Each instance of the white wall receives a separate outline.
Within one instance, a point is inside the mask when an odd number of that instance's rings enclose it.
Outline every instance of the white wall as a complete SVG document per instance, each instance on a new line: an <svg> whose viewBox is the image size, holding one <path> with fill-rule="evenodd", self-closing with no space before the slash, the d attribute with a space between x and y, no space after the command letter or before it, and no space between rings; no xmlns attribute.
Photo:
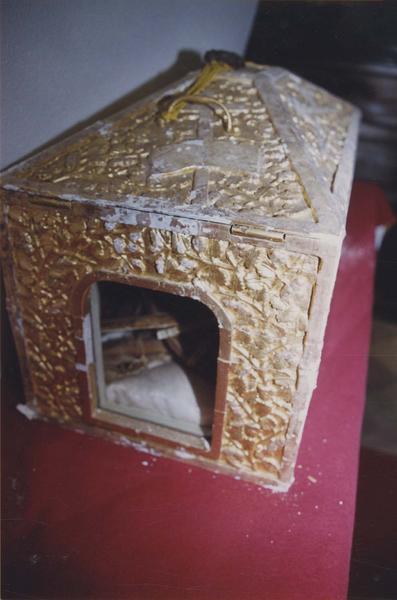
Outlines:
<svg viewBox="0 0 397 600"><path fill-rule="evenodd" d="M1 146L0 167L4 167L105 108L174 64L180 50L193 50L201 54L209 48L229 49L243 54L256 8L256 0L2 0L1 102ZM160 83L171 81L196 64L198 58L186 52L182 57L183 65L178 64L169 75L160 78Z"/></svg>

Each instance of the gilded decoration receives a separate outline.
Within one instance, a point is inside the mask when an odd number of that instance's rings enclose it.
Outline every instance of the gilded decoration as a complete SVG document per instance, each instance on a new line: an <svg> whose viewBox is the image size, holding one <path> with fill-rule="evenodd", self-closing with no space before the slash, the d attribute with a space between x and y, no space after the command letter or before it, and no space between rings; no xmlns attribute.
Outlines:
<svg viewBox="0 0 397 600"><path fill-rule="evenodd" d="M45 207L13 204L7 207L8 232L20 318L19 326L23 328L27 356L31 375L35 407L41 415L77 423L82 420L76 365L76 341L71 302L72 292L84 276L99 271L120 275L134 275L144 279L159 280L178 286L182 293L193 296L200 289L221 305L232 327L231 362L228 384L226 421L223 435L220 462L246 471L266 473L275 478L280 470L304 341L308 328L308 317L312 293L317 279L318 257L286 251L281 248L267 248L241 241L216 239L166 230L108 221L98 216L78 217L71 211Z"/></svg>
<svg viewBox="0 0 397 600"><path fill-rule="evenodd" d="M334 180L339 164L346 138L346 134L352 115L352 110L346 103L319 87L287 71L280 69L280 75L274 77L273 82L281 100L288 110L295 128L299 133L312 160L321 173L328 187L332 190Z"/></svg>
<svg viewBox="0 0 397 600"><path fill-rule="evenodd" d="M331 190L339 163L351 115L349 107L326 92L282 70L266 67L261 69L247 67L242 70L219 73L202 93L200 97L223 104L231 117L231 129L227 134L221 121L208 107L186 104L180 111L176 120L171 122L158 120L157 99L97 125L79 139L65 143L58 151L27 163L15 172L16 181L28 181L31 190L38 184L51 184L69 197L103 199L118 202L137 199L163 203L163 210L186 210L196 206L197 211L244 221L244 217L288 217L296 220L313 222L313 216L302 176L293 167L287 142L281 139L266 104L267 98L257 90L256 82L262 77L269 77L278 93L286 121L290 120L304 142L309 158L323 174L324 186ZM228 162L221 157L233 157Z"/></svg>

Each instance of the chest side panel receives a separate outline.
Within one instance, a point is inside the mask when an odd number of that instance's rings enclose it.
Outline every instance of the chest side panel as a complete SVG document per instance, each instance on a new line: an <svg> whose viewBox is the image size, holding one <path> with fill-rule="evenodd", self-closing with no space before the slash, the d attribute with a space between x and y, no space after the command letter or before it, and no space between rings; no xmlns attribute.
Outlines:
<svg viewBox="0 0 397 600"><path fill-rule="evenodd" d="M221 463L276 479L282 464L286 435L292 412L300 362L309 325L310 302L316 284L319 261L317 257L276 247L262 247L235 239L218 239L167 230L107 221L98 215L77 216L71 211L15 204L7 208L7 224L16 291L20 304L35 406L41 415L71 422L81 422L82 416L77 364L83 359L77 355L78 336L71 298L83 278L98 271L121 276L130 274L148 281L163 281L173 285L179 294L199 298L204 294L222 308L229 322L218 324L231 330L231 348L225 419L220 458Z"/></svg>

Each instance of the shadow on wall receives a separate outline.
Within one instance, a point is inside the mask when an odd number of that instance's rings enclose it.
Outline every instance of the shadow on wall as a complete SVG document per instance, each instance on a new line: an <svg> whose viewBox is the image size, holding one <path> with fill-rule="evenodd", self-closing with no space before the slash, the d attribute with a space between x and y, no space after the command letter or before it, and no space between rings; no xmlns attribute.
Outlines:
<svg viewBox="0 0 397 600"><path fill-rule="evenodd" d="M63 140L100 120L105 119L111 115L126 108L130 105L143 99L148 96L177 81L191 71L200 69L203 63L199 54L195 51L187 49L182 49L178 54L174 63L166 70L161 72L151 79L92 115L87 119L80 121L60 134L52 138L46 142L7 166L6 169L14 165Z"/></svg>

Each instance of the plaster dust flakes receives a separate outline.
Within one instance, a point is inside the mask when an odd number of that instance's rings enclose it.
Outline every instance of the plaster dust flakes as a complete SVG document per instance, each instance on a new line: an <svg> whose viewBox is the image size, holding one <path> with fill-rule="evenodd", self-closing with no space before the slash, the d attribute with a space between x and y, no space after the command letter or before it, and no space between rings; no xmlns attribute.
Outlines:
<svg viewBox="0 0 397 600"><path fill-rule="evenodd" d="M163 256L158 256L155 261L155 265L157 273L162 274L164 273L165 269L165 260Z"/></svg>
<svg viewBox="0 0 397 600"><path fill-rule="evenodd" d="M117 238L113 240L113 243L115 251L119 254L122 254L125 248L126 244L124 240L120 238Z"/></svg>
<svg viewBox="0 0 397 600"><path fill-rule="evenodd" d="M16 407L18 411L19 412L23 415L29 420L33 420L37 418L38 416L36 412L26 404L18 404Z"/></svg>

